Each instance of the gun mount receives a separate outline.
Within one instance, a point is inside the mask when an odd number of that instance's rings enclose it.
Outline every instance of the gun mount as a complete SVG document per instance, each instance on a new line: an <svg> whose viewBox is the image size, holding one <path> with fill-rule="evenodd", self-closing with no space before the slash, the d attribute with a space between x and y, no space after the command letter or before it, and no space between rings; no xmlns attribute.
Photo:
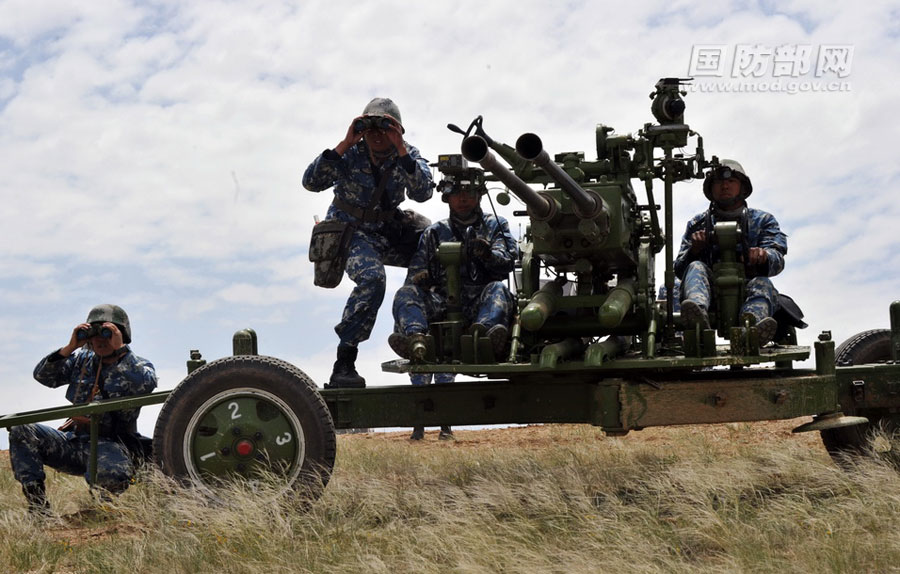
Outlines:
<svg viewBox="0 0 900 574"><path fill-rule="evenodd" d="M890 306L890 328L862 332L837 347L827 331L814 342L815 368L794 368L793 362L810 358L810 347L799 347L792 327L777 337L774 345L761 347L754 326L737 325L744 271L739 255L745 230L740 223L717 224L712 234L728 255L714 271L719 303L710 314L713 329L688 328L674 310L673 236L673 184L699 177L718 162L705 160L702 139L684 123L685 107L678 78L664 78L657 83L650 109L658 123L647 124L634 135L620 135L604 124L596 127L597 160L586 161L582 152L567 152L550 157L537 135L524 134L512 148L486 135L480 115L463 134L462 155L479 164L525 203L529 222L521 245L516 285L517 313L511 325L508 352L496 353L487 337L467 333L458 297L462 242L445 242L439 246L439 260L447 273L451 307L410 359L385 362L382 370L394 373L454 373L488 380L412 386L405 379L396 385L359 389L319 389L299 368L278 359L257 355L256 333L249 329L234 334L234 355L205 363L198 351L191 351L188 376L171 392L0 417L0 428L78 415L91 416L92 459L90 475L95 474L98 413L164 402L153 439L154 458L166 473L213 490L224 477L255 478L258 471L282 477L286 486L316 498L329 479L336 453L335 429L525 423L586 423L618 436L650 426L752 421L814 417L794 431L820 431L826 448L841 462L845 453L866 454L870 429L900 430L900 300ZM446 155L455 184L480 186L483 174ZM665 303L656 299L655 256L665 249ZM665 219L661 226L653 183L662 181ZM694 137L698 145L693 155L676 154ZM640 202L631 182L643 182L646 199ZM717 331L729 344L717 344Z"/></svg>

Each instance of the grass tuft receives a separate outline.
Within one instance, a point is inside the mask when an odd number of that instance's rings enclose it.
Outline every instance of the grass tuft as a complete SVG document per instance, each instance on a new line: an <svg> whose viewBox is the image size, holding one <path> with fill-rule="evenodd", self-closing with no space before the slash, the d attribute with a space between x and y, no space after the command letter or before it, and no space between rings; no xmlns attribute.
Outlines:
<svg viewBox="0 0 900 574"><path fill-rule="evenodd" d="M279 496L277 482L221 486L213 498L179 485L149 468L126 493L105 504L92 499L80 478L51 473L47 484L56 516L39 522L28 517L19 488L8 470L0 471L0 562L13 572L168 572L431 573L730 572L893 571L900 562L900 482L891 458L884 456L852 460L842 469L832 463L822 448L806 442L760 435L754 424L663 430L643 441L638 432L622 438L607 438L591 427L561 426L493 431L457 431L457 441L412 443L394 435L341 435L336 470L321 499L309 507L299 498ZM883 436L882 453L899 448L895 437Z"/></svg>

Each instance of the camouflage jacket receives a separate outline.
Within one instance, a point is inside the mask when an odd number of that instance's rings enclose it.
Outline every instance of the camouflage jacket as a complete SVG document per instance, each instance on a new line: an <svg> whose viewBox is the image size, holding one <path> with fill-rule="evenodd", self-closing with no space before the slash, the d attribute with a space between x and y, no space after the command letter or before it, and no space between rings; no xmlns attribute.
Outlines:
<svg viewBox="0 0 900 574"><path fill-rule="evenodd" d="M367 145L362 141L345 152L344 156L338 156L334 150L326 150L309 165L303 176L302 183L306 189L316 192L325 190L333 186L335 199L364 210L372 200L380 177L388 177L377 211L382 212L393 210L403 201L405 195L418 202L424 202L432 197L434 184L427 160L421 157L417 148L407 144L408 158L403 161L395 154L384 161L376 172L370 159ZM355 217L332 204L328 211L327 218L351 222L358 221ZM380 221L360 224L363 230L379 230L384 225Z"/></svg>
<svg viewBox="0 0 900 574"><path fill-rule="evenodd" d="M82 348L67 357L62 357L56 350L41 360L35 368L33 377L40 383L52 389L67 384L66 398L75 405L89 402L91 392L97 379L97 369L100 368L98 399L120 398L151 393L157 387L157 379L154 367L150 362L136 355L126 346L126 351L115 364L101 366L99 357L89 350ZM100 423L100 435L109 438L137 432L136 423L140 408L106 413L102 417Z"/></svg>
<svg viewBox="0 0 900 574"><path fill-rule="evenodd" d="M745 268L747 279L760 276L775 276L784 269L784 257L787 253L787 237L781 230L775 217L768 213L757 209L747 208L746 236L745 247L759 247L765 249L768 263ZM699 254L692 253L690 249L692 244L691 236L694 232L707 229L707 216L709 216L711 225L715 225L715 214L709 210L695 216L689 221L677 256L674 263L674 270L677 277L682 280L689 263L699 259L712 266L721 258L717 246L709 246Z"/></svg>
<svg viewBox="0 0 900 574"><path fill-rule="evenodd" d="M475 237L486 239L491 245L490 255L484 259L471 254L471 246L465 244L465 229L460 229L447 219L436 222L424 230L420 239L418 248L413 256L408 269L407 282L411 282L418 273L428 270L428 281L419 285L426 289L433 289L446 296L446 287L445 270L437 258L439 244L446 242L463 242L464 261L460 269L463 302L477 298L484 286L493 281L506 280L513 269L518 255L518 247L510 232L506 219L500 216L483 215L472 227Z"/></svg>

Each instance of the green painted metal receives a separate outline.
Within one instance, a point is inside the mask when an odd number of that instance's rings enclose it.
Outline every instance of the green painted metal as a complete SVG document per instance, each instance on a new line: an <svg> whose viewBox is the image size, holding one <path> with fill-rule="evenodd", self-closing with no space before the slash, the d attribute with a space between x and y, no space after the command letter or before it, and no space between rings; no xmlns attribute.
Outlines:
<svg viewBox="0 0 900 574"><path fill-rule="evenodd" d="M8 428L14 426L69 418L75 416L89 416L117 410L127 410L165 402L171 391L162 391L145 395L118 399L100 400L85 404L51 408L4 415L0 416L0 428Z"/></svg>
<svg viewBox="0 0 900 574"><path fill-rule="evenodd" d="M297 461L302 459L303 441L297 438L303 434L299 423L289 410L283 408L269 396L252 389L245 389L214 397L214 401L200 408L189 423L186 434L189 438L189 458L198 477L220 477L233 476L252 477L257 470L269 471L275 468L289 475Z"/></svg>
<svg viewBox="0 0 900 574"><path fill-rule="evenodd" d="M687 373L683 377L638 375L609 378L570 376L560 373L516 380L455 383L451 385L412 386L408 385L359 389L330 389L320 391L332 413L336 428L438 425L452 419L456 425L551 423L587 423L617 433L653 426L786 419L839 409L837 379L833 376L821 376L810 370L779 372L769 368L740 371L722 370Z"/></svg>

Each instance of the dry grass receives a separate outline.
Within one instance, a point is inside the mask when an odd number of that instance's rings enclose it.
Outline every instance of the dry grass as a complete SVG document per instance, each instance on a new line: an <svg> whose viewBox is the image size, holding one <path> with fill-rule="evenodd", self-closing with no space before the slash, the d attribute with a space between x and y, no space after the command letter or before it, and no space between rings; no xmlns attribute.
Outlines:
<svg viewBox="0 0 900 574"><path fill-rule="evenodd" d="M48 484L59 517L40 524L26 517L22 497L5 461L0 476L0 563L13 572L216 572L516 573L539 572L900 572L900 479L892 466L868 460L849 473L835 467L813 437L787 438L786 428L747 424L660 429L612 439L587 426L554 426L458 433L457 442L440 444L430 432L424 443L409 443L404 434L340 436L337 468L323 498L305 513L291 500L272 501L265 491L253 494L236 486L215 502L175 487L163 477L151 473L109 505L95 505L79 478L53 474Z"/></svg>

